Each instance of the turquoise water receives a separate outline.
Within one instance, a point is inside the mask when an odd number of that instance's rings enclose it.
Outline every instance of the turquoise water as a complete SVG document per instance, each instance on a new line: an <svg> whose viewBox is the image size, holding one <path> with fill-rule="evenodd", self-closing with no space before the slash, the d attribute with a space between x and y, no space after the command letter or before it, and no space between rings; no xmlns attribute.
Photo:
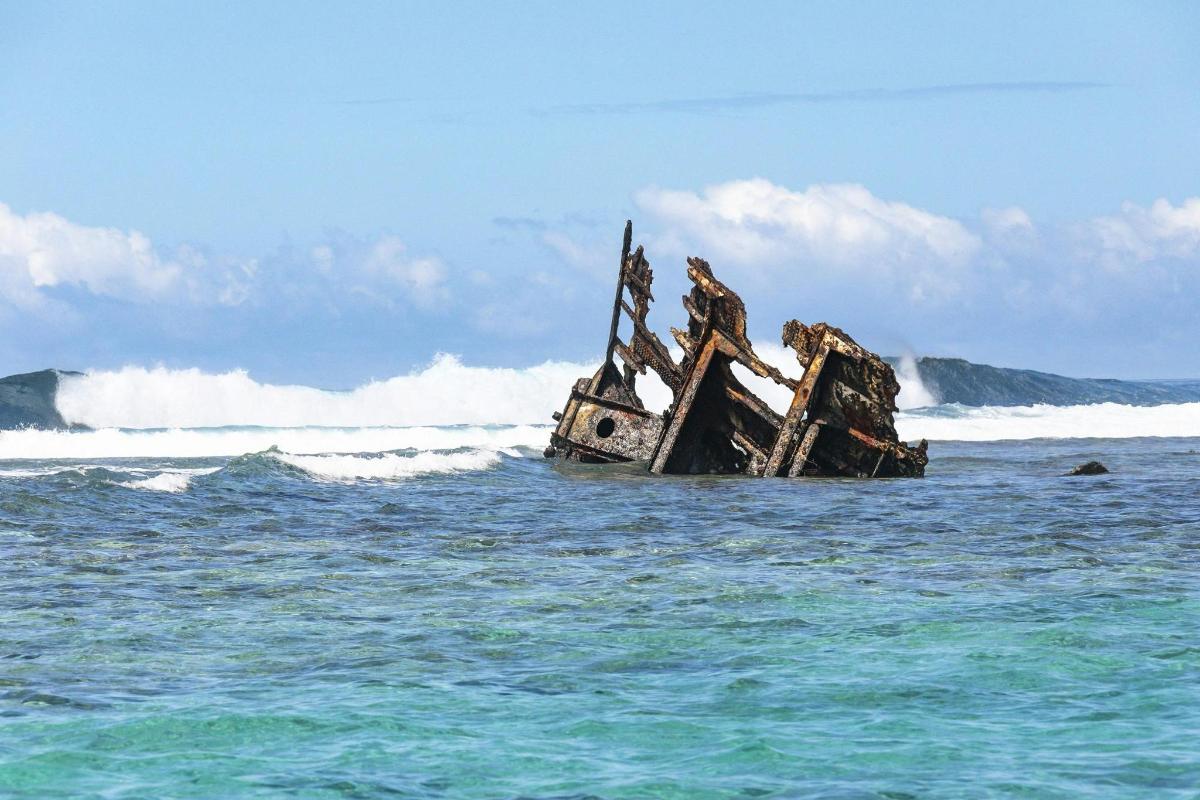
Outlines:
<svg viewBox="0 0 1200 800"><path fill-rule="evenodd" d="M10 797L615 798L1163 798L1200 796L1200 446L1195 439L935 444L924 481L766 481L735 478L649 478L625 469L562 469L538 458L505 456L485 468L387 481L326 481L266 454L229 459L3 462L0 481L0 794ZM175 493L124 486L164 469L213 469ZM1114 472L1106 477L1060 478L1071 465L1099 456Z"/></svg>

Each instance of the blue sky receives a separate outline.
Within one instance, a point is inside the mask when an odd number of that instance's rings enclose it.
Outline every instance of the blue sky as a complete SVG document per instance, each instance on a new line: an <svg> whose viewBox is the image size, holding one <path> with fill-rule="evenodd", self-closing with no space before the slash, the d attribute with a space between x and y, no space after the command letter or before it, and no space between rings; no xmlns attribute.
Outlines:
<svg viewBox="0 0 1200 800"><path fill-rule="evenodd" d="M440 351L460 353L468 363L511 366L592 357L602 349L623 221L632 218L656 271L655 327L680 324L685 255L701 255L747 300L752 338L774 342L787 318L836 323L881 353L911 351L1081 375L1195 377L1200 369L1200 6L1191 3L657 4L104 4L0 4L0 371L160 364L216 370L245 367L258 379L341 387L419 367Z"/></svg>

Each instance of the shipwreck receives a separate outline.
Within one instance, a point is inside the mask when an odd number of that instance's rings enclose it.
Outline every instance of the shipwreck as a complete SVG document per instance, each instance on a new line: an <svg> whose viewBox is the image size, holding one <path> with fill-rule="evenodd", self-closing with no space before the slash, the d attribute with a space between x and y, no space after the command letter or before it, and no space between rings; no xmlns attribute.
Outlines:
<svg viewBox="0 0 1200 800"><path fill-rule="evenodd" d="M645 462L652 474L741 474L764 477L782 476L921 477L928 461L925 440L912 448L899 440L894 424L895 398L900 388L891 366L839 329L823 322L809 326L793 319L783 326L782 343L793 350L805 372L796 380L759 358L746 334L746 309L740 297L717 278L706 260L688 258L687 274L694 287L681 299L688 316L686 329L670 329L683 355L677 363L668 348L647 325L653 275L641 245L631 252L633 223L627 222L604 362L593 376L576 381L563 410L554 414L557 424L544 455L585 463ZM745 386L731 368L735 363L793 393L787 413L779 414ZM672 392L672 403L661 415L645 408L635 389L637 377L652 370ZM623 317L631 323L632 331L622 340L620 330Z"/></svg>

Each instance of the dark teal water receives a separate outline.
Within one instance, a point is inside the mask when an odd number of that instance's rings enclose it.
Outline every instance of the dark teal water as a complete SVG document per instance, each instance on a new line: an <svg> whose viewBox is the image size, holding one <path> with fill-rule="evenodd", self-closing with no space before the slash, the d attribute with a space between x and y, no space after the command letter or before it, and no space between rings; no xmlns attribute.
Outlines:
<svg viewBox="0 0 1200 800"><path fill-rule="evenodd" d="M95 462L49 474L0 476L0 794L7 797L618 798L1195 798L1200 791L1200 443L1166 439L935 445L925 481L651 479L626 470L556 469L542 459L506 457L494 468L384 482L330 483L264 456L169 462L176 467L221 467L177 494L118 485L165 461ZM1114 474L1090 478L1059 477L1070 466L1098 456ZM7 461L9 474L31 465Z"/></svg>

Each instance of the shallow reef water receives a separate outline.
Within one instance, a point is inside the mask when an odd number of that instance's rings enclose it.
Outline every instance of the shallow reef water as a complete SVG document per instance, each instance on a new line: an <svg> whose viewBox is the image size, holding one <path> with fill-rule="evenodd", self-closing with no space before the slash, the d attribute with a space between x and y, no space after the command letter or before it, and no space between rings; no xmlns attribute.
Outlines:
<svg viewBox="0 0 1200 800"><path fill-rule="evenodd" d="M268 452L232 457L7 460L0 465L0 795L9 797L616 798L1193 798L1200 783L1200 439L1157 439L934 442L925 480L759 480L736 477L649 477L635 469L555 466L528 447L389 452L360 459ZM1095 458L1111 468L1107 476L1063 477L1070 467Z"/></svg>

